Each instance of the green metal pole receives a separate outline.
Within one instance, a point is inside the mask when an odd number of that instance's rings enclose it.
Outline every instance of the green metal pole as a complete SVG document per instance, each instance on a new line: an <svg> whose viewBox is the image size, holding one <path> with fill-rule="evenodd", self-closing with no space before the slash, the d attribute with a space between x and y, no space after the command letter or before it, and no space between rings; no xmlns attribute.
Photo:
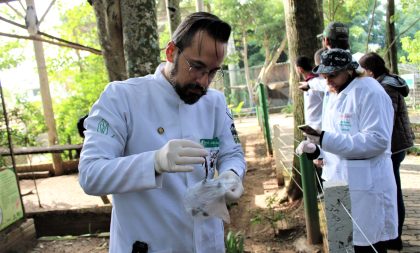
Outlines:
<svg viewBox="0 0 420 253"><path fill-rule="evenodd" d="M271 137L269 121L269 115L267 101L264 85L261 83L259 84L260 98L260 103L262 111L263 121L263 127L269 153L271 156L273 153L272 145L271 141Z"/></svg>
<svg viewBox="0 0 420 253"><path fill-rule="evenodd" d="M320 230L320 226L318 209L317 200L317 193L314 169L315 169L312 161L308 159L306 154L304 153L299 157L300 163L301 173L303 192L304 202L304 206L306 221L307 239L309 244L315 244L320 243L322 238Z"/></svg>

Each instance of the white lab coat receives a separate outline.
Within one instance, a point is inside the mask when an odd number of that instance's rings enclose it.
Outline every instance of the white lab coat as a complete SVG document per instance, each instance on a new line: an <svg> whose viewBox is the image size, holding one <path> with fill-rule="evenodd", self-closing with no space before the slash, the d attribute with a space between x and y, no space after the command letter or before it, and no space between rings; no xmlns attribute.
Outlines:
<svg viewBox="0 0 420 253"><path fill-rule="evenodd" d="M161 72L163 64L152 75L109 84L99 99L93 106L85 123L85 139L79 165L79 182L86 193L94 195L113 194L113 206L111 224L110 253L124 253L131 252L133 243L138 240L149 244L149 253L184 253L188 252L205 253L224 252L224 233L222 220L218 218L211 218L204 220L194 220L185 210L183 202L186 189L204 179L205 173L201 165L196 165L194 172L184 173L166 173L156 176L154 168L154 153L171 139L187 139L194 140L219 138L220 148L217 160L217 168L219 173L232 168L243 178L246 166L242 149L239 143L235 143L232 133L234 129L233 122L227 110L224 94L212 89L194 105L188 105L183 102Z"/></svg>
<svg viewBox="0 0 420 253"><path fill-rule="evenodd" d="M397 238L397 206L396 185L392 165L390 148L394 114L391 100L384 90L375 79L368 77L355 78L343 91L338 94L328 92L324 99L324 111L322 121L324 133L322 141L322 147L324 159L323 178L327 181L339 180L346 181L349 185L351 201L351 210L356 222L361 228L371 243ZM360 246L368 246L369 244L357 227L353 224L353 244Z"/></svg>
<svg viewBox="0 0 420 253"><path fill-rule="evenodd" d="M316 90L312 88L304 92L304 108L305 124L309 125L315 129L321 129L322 110L324 91ZM319 85L318 83L326 79L319 77L314 77L308 81L309 86L311 87Z"/></svg>

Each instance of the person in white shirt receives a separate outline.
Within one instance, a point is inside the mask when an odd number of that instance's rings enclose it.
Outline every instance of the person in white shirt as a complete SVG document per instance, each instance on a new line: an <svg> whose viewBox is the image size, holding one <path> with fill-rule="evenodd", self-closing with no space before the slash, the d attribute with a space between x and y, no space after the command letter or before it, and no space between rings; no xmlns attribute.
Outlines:
<svg viewBox="0 0 420 253"><path fill-rule="evenodd" d="M195 219L186 209L183 202L188 189L207 178L211 179L218 170L218 180L231 182L224 197L227 202L237 201L243 193L242 181L246 170L244 155L235 128L232 116L227 107L223 93L209 88L212 81L223 76L222 66L231 29L230 25L210 13L198 12L186 17L176 30L166 48L167 61L159 66L154 74L110 83L93 106L85 123L85 139L79 165L79 182L85 192L92 195L101 195L112 194L113 205L110 235L110 252L115 253L138 252L161 253L183 253L187 252L210 253L225 251L223 221L217 217L209 217L205 219ZM205 161L212 165L207 174L203 165ZM217 152L209 151L204 143L210 143L214 151L217 147Z"/></svg>
<svg viewBox="0 0 420 253"><path fill-rule="evenodd" d="M352 56L348 51L340 49L331 49L321 54L321 64L314 68L313 72L322 76L326 79L329 90L324 99L324 112L322 118L322 130L318 132L318 136L306 134L308 139L300 143L296 150L297 154L307 153L310 159L317 158L321 147L323 151L324 163L322 178L328 181L343 181L348 183L350 192L351 204L351 213L357 226L353 224L353 242L356 253L367 252L387 252L384 241L398 237L398 230L396 187L391 158L391 139L394 115L391 99L377 81L370 77L360 77L356 70L358 64L352 60Z"/></svg>

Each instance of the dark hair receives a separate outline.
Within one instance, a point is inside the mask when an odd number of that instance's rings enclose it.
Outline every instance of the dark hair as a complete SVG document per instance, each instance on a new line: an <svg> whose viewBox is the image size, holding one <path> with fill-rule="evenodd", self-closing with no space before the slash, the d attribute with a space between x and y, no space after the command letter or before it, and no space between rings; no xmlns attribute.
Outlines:
<svg viewBox="0 0 420 253"><path fill-rule="evenodd" d="M309 58L305 56L298 56L296 60L296 66L300 67L305 71L310 72L312 70L313 66L311 62L310 58Z"/></svg>
<svg viewBox="0 0 420 253"><path fill-rule="evenodd" d="M206 32L217 41L226 43L228 41L231 31L231 26L227 23L222 20L218 17L212 14L205 12L197 12L191 14L185 18L177 28L173 34L172 40L177 47L182 50L190 46L192 42L193 38L197 32L202 31Z"/></svg>
<svg viewBox="0 0 420 253"><path fill-rule="evenodd" d="M383 74L389 74L389 70L386 68L384 59L376 53L372 52L367 54L366 54L360 58L359 63L361 67L372 72L374 76L375 79Z"/></svg>
<svg viewBox="0 0 420 253"><path fill-rule="evenodd" d="M325 38L328 40L328 45L329 43L330 48L338 48L346 50L350 48L350 45L348 39L338 39L334 40L329 38Z"/></svg>
<svg viewBox="0 0 420 253"><path fill-rule="evenodd" d="M325 48L321 48L317 50L314 55L314 61L316 65L318 61L319 64L321 60L321 54L328 49Z"/></svg>

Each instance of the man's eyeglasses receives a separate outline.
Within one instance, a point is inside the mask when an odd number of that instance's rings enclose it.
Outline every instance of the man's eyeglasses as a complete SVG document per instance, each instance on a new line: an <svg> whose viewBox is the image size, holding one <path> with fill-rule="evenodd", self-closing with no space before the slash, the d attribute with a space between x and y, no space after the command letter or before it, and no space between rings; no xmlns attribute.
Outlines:
<svg viewBox="0 0 420 253"><path fill-rule="evenodd" d="M208 75L208 81L209 85L212 82L216 82L223 79L224 73L222 69L207 70L205 67L196 65L193 63L191 63L189 59L185 56L181 50L179 50L180 53L186 61L189 67L188 71L191 76L196 78L201 79L203 76Z"/></svg>

